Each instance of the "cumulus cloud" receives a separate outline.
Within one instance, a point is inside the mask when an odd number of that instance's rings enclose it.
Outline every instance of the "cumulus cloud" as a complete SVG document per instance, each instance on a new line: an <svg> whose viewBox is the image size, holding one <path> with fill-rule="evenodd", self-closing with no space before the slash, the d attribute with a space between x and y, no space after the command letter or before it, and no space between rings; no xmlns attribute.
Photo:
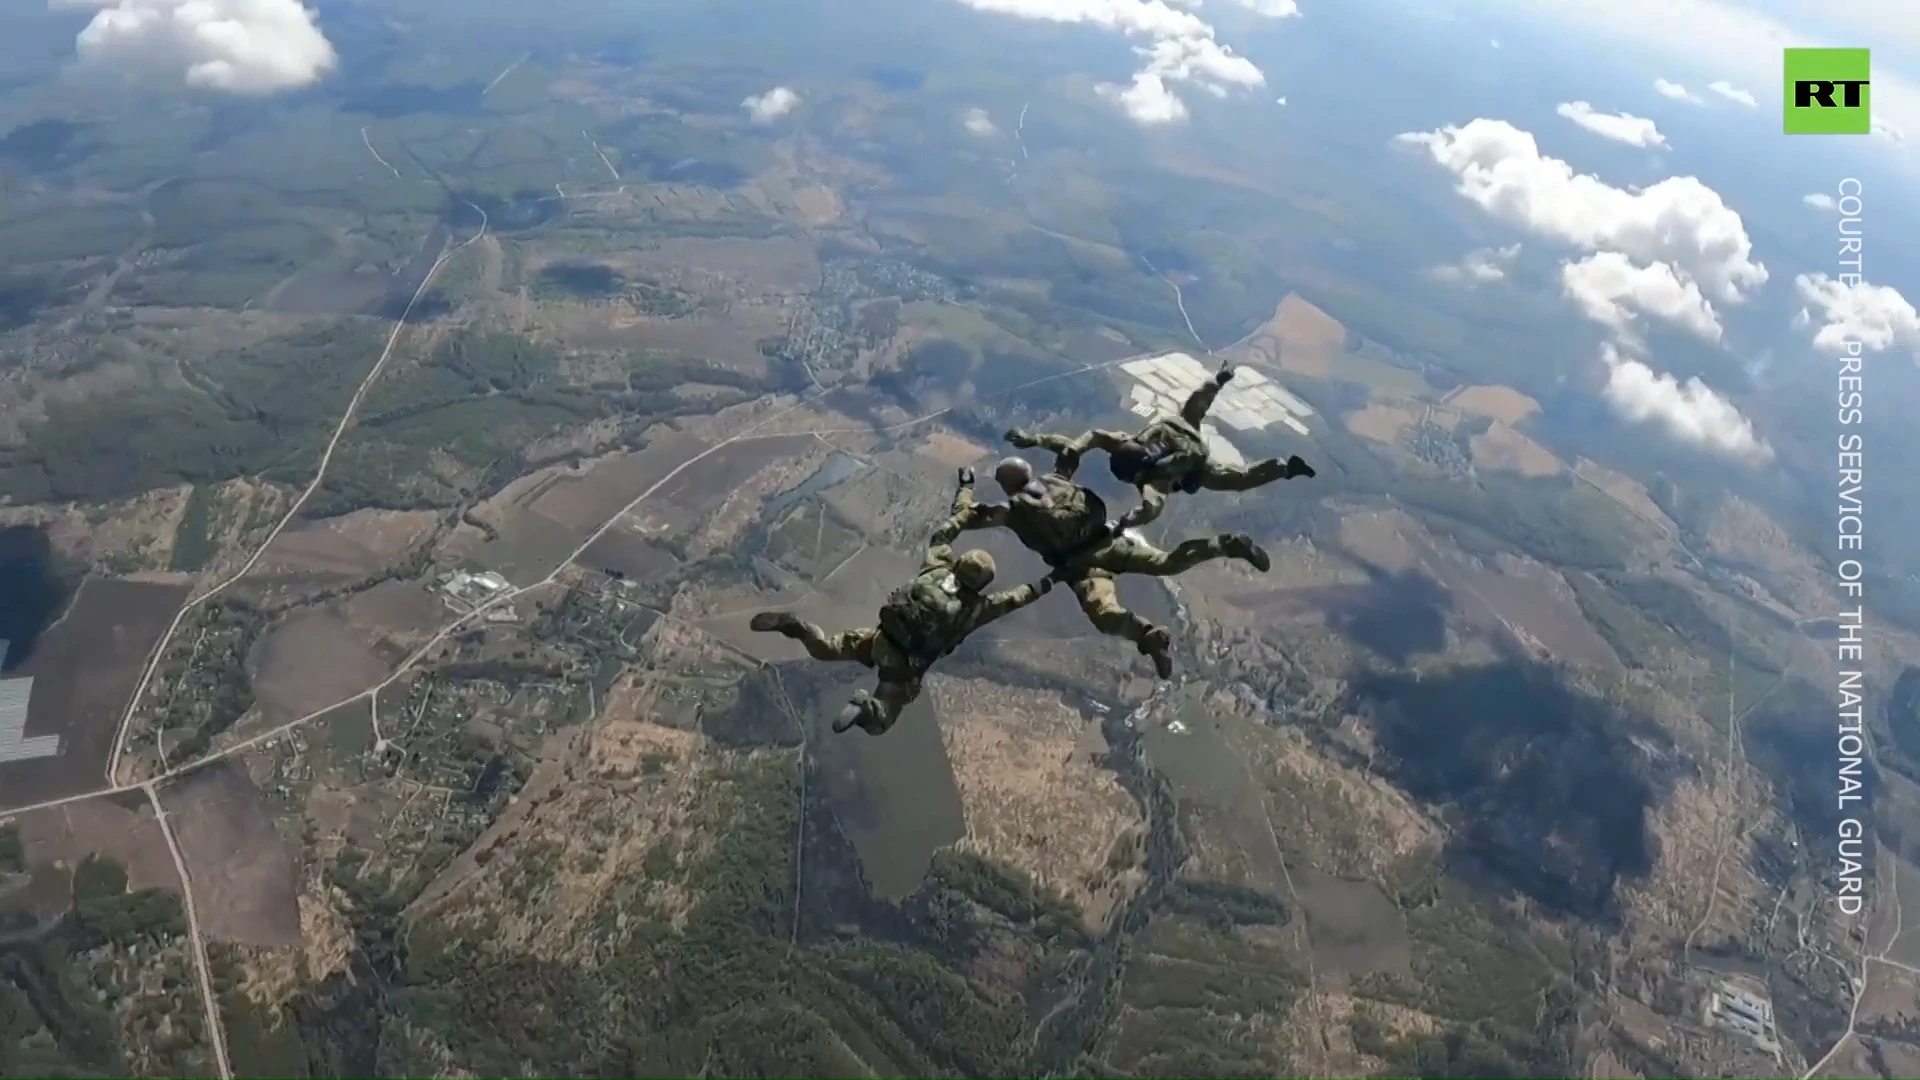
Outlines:
<svg viewBox="0 0 1920 1080"><path fill-rule="evenodd" d="M1458 264L1447 264L1430 268L1427 272L1430 277L1440 281L1466 284L1470 286L1503 280L1506 276L1506 268L1519 253L1522 245L1514 244L1506 247L1481 249L1471 252Z"/></svg>
<svg viewBox="0 0 1920 1080"><path fill-rule="evenodd" d="M1197 0L1175 0L1184 7L1172 6L1164 0L957 0L967 6L983 12L1056 23L1089 25L1151 42L1134 50L1145 62L1127 84L1104 83L1096 90L1120 106L1139 124L1154 125L1176 122L1189 115L1185 102L1174 91L1175 84L1187 84L1222 97L1235 88L1248 89L1265 85L1265 76L1256 65L1216 40L1214 28L1185 7L1198 6ZM1294 0L1234 0L1239 5L1262 16L1279 18L1298 16Z"/></svg>
<svg viewBox="0 0 1920 1080"><path fill-rule="evenodd" d="M1806 205L1822 211L1831 211L1837 209L1837 203L1834 197L1829 194L1816 192L1803 196L1803 201Z"/></svg>
<svg viewBox="0 0 1920 1080"><path fill-rule="evenodd" d="M1638 147L1666 147L1667 141L1653 120L1622 113L1604 113L1596 111L1587 101L1576 101L1559 105L1557 113L1585 130L1607 139Z"/></svg>
<svg viewBox="0 0 1920 1080"><path fill-rule="evenodd" d="M1817 5L1776 0L1608 0L1604 3L1571 3L1566 0L1492 0L1491 4L1541 21L1594 55L1685 72L1701 72L1754 89L1780 86L1782 48L1870 44L1884 46L1889 55L1874 57L1872 112L1910 135L1903 147L1878 141L1906 169L1920 168L1920 154L1914 151L1916 133L1920 133L1920 87L1910 66L1900 64L1899 49L1920 49L1920 23L1911 0L1847 0ZM1763 98L1778 91L1755 90Z"/></svg>
<svg viewBox="0 0 1920 1080"><path fill-rule="evenodd" d="M1636 315L1663 319L1677 325L1703 339L1718 344L1724 331L1716 314L1693 281L1685 279L1666 263L1637 264L1619 252L1605 251L1562 265L1562 281L1565 291L1585 315L1611 328L1626 341L1639 340L1632 324Z"/></svg>
<svg viewBox="0 0 1920 1080"><path fill-rule="evenodd" d="M967 109L962 115L962 125L971 134L981 137L989 137L995 135L998 129L985 110L976 107Z"/></svg>
<svg viewBox="0 0 1920 1080"><path fill-rule="evenodd" d="M1457 179L1457 190L1489 213L1536 234L1589 250L1618 250L1645 264L1665 262L1686 273L1711 298L1735 303L1768 279L1767 270L1752 258L1752 244L1741 217L1713 190L1693 176L1671 177L1636 191L1616 188L1591 175L1576 173L1568 163L1542 154L1533 136L1504 121L1480 118L1463 125L1398 136L1401 142L1420 147Z"/></svg>
<svg viewBox="0 0 1920 1080"><path fill-rule="evenodd" d="M1653 85L1656 91L1663 96L1670 99L1698 103L1702 100L1685 86L1668 80L1664 78L1656 78Z"/></svg>
<svg viewBox="0 0 1920 1080"><path fill-rule="evenodd" d="M749 96L741 102L742 107L747 109L751 120L757 124L769 124L791 112L800 103L800 97L796 92L786 86L777 86L761 94Z"/></svg>
<svg viewBox="0 0 1920 1080"><path fill-rule="evenodd" d="M1796 276L1795 283L1802 300L1807 304L1793 320L1797 329L1811 325L1817 308L1822 324L1813 337L1813 347L1836 355L1848 351L1848 342L1857 340L1864 351L1883 351L1899 345L1920 358L1920 314L1895 288L1862 282L1850 284L1820 273Z"/></svg>
<svg viewBox="0 0 1920 1080"><path fill-rule="evenodd" d="M338 59L332 46L317 27L314 14L296 0L51 0L52 8L99 9L75 40L81 63L122 73L180 78L189 86L238 94L266 94L309 85L333 69Z"/></svg>
<svg viewBox="0 0 1920 1080"><path fill-rule="evenodd" d="M1726 81L1715 81L1708 84L1708 89L1725 99L1750 108L1757 107L1757 101L1751 93L1737 87Z"/></svg>
<svg viewBox="0 0 1920 1080"><path fill-rule="evenodd" d="M1631 422L1654 424L1684 442L1740 461L1761 462L1772 459L1774 450L1756 434L1751 422L1727 399L1695 377L1682 382L1671 375L1656 372L1644 362L1626 354L1612 344L1602 345L1601 359L1610 372L1603 395L1618 412Z"/></svg>

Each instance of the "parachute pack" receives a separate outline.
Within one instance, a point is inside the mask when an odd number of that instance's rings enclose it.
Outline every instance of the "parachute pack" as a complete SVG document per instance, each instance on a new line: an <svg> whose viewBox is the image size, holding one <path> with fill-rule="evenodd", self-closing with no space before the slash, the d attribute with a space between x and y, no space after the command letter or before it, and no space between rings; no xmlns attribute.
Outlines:
<svg viewBox="0 0 1920 1080"><path fill-rule="evenodd" d="M879 615L879 630L917 664L929 665L951 650L955 628L963 615L964 603L959 596L959 582L951 570L941 569L920 576L893 591L882 606Z"/></svg>

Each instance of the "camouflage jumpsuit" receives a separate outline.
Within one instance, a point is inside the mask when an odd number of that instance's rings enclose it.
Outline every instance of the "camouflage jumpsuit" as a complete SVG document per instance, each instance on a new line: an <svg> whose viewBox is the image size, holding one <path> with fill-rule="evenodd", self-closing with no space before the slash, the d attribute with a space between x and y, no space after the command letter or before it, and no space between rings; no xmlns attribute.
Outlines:
<svg viewBox="0 0 1920 1080"><path fill-rule="evenodd" d="M1073 439L1054 434L1029 435L1015 445L1025 442L1066 459L1077 459L1094 448L1110 453L1127 442L1137 442L1163 454L1138 482L1142 502L1119 520L1121 528L1141 527L1159 518L1169 494L1177 490L1190 493L1201 489L1224 492L1245 492L1289 477L1288 462L1271 458L1243 468L1212 461L1200 426L1224 384L1211 378L1188 397L1178 416L1162 416L1137 434L1095 429Z"/></svg>
<svg viewBox="0 0 1920 1080"><path fill-rule="evenodd" d="M856 723L871 734L881 735L896 722L902 710L920 695L927 664L909 656L875 626L829 634L813 623L800 622L787 634L800 642L813 659L824 662L854 662L877 670L878 680L875 692L857 707ZM947 628L943 638L956 646L976 630L1040 599L1047 587L1029 584L980 596L975 594L963 609L961 624ZM957 559L951 545L962 530L958 522L964 505L971 505L970 493L963 487L953 503L953 516L931 535L917 578L951 571Z"/></svg>
<svg viewBox="0 0 1920 1080"><path fill-rule="evenodd" d="M1209 561L1233 555L1222 536L1187 540L1168 552L1139 539L1125 536L1108 538L1104 503L1095 493L1072 482L1079 458L1058 454L1053 472L1036 478L1037 488L1014 495L1007 504L983 505L973 502L971 488L963 487L955 499L956 517L947 524L967 530L1006 527L1029 549L1040 555L1074 593L1084 614L1099 632L1129 640L1147 652L1151 634L1160 637L1155 647L1164 648L1166 631L1120 604L1114 579L1121 574L1176 576Z"/></svg>

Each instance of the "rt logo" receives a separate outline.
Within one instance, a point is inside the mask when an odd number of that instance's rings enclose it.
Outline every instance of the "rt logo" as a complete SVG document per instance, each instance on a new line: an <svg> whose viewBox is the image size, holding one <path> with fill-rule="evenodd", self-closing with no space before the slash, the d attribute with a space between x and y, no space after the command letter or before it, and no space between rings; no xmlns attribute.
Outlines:
<svg viewBox="0 0 1920 1080"><path fill-rule="evenodd" d="M1871 134L1868 48L1791 48L1784 50L1784 129L1786 134Z"/></svg>

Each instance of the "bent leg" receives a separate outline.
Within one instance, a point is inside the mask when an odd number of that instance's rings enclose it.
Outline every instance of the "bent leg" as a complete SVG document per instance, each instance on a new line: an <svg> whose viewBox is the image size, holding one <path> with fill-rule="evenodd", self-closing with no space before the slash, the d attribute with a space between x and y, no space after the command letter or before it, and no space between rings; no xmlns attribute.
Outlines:
<svg viewBox="0 0 1920 1080"><path fill-rule="evenodd" d="M889 667L882 669L874 691L870 693L863 691L856 694L833 726L834 733L841 733L857 725L871 735L882 735L894 725L905 707L920 695L923 679L913 672Z"/></svg>
<svg viewBox="0 0 1920 1080"><path fill-rule="evenodd" d="M1093 625L1104 634L1123 638L1134 643L1138 652L1152 658L1157 674L1163 679L1171 677L1173 666L1170 651L1171 638L1169 632L1125 608L1119 601L1114 581L1110 575L1096 571L1072 580L1070 585L1084 613Z"/></svg>
<svg viewBox="0 0 1920 1080"><path fill-rule="evenodd" d="M813 659L824 662L854 662L870 667L874 667L873 646L876 631L870 628L851 630L829 635L812 623L802 623L794 636Z"/></svg>
<svg viewBox="0 0 1920 1080"><path fill-rule="evenodd" d="M1200 485L1203 489L1220 492L1246 492L1289 477L1287 462L1276 459L1269 459L1245 467L1226 465L1210 461L1203 472Z"/></svg>
<svg viewBox="0 0 1920 1080"><path fill-rule="evenodd" d="M1182 574L1202 564L1230 555L1225 536L1188 539L1170 551L1164 551L1143 540L1122 538L1093 553L1088 560L1089 565L1110 574L1136 574L1150 576L1173 576Z"/></svg>
<svg viewBox="0 0 1920 1080"><path fill-rule="evenodd" d="M1088 620L1102 634L1119 637L1138 644L1156 629L1154 624L1124 607L1119 601L1114 580L1110 574L1096 571L1071 580L1069 585Z"/></svg>

